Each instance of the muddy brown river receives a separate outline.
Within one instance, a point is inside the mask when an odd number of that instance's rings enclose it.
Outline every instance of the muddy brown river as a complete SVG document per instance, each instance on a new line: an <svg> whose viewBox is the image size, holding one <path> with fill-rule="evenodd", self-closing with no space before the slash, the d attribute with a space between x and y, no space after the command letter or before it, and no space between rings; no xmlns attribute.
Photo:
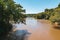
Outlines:
<svg viewBox="0 0 60 40"><path fill-rule="evenodd" d="M27 30L30 34L27 39L30 40L60 40L60 30L56 29L53 28L52 25L47 22L48 21L43 20L39 20L32 18L26 18L26 25L22 23L16 24L17 27L16 30ZM17 32L17 35L20 35L22 33Z"/></svg>

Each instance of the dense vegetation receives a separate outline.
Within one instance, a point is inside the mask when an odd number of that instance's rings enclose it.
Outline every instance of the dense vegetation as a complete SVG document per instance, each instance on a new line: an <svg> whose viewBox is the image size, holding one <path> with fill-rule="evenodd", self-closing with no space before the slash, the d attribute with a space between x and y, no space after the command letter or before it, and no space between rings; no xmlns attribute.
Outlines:
<svg viewBox="0 0 60 40"><path fill-rule="evenodd" d="M56 22L60 23L60 5L59 3L58 7L50 9L45 9L45 11L41 13L38 14L37 18L41 19L45 19L49 20L54 23Z"/></svg>
<svg viewBox="0 0 60 40"><path fill-rule="evenodd" d="M36 18L37 16L37 14L25 14L27 18L28 17L32 17Z"/></svg>
<svg viewBox="0 0 60 40"><path fill-rule="evenodd" d="M24 20L25 15L21 14L25 12L24 8L23 10L22 8L23 8L20 4L16 4L13 0L0 0L0 40L3 40L12 29L13 26L12 25L10 22L10 21L14 21L14 23L19 22L23 22Z"/></svg>

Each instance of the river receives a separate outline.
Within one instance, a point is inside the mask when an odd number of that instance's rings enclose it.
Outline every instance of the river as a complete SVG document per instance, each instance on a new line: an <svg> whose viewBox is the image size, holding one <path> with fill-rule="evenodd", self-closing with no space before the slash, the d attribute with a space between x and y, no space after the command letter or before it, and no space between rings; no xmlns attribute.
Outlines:
<svg viewBox="0 0 60 40"><path fill-rule="evenodd" d="M29 33L29 37L28 35L27 40L60 40L60 30L56 29L53 28L52 25L47 22L48 21L43 20L39 20L32 18L26 18L26 25L22 23L16 24L17 28L16 26L16 30L21 30L16 33L18 36L22 34L21 32L23 31L23 33L25 29L25 32Z"/></svg>

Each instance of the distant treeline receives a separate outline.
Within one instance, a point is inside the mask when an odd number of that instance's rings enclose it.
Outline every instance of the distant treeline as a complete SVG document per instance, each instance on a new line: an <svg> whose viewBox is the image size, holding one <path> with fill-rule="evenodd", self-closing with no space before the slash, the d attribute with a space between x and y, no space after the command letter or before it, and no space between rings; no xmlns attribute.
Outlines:
<svg viewBox="0 0 60 40"><path fill-rule="evenodd" d="M26 14L25 18L26 17L32 17L36 18L37 14Z"/></svg>

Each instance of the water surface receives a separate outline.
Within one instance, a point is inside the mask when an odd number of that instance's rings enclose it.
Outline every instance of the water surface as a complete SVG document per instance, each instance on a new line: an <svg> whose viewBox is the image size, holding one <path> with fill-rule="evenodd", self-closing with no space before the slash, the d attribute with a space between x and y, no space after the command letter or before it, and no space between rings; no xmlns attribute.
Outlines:
<svg viewBox="0 0 60 40"><path fill-rule="evenodd" d="M52 25L47 22L48 21L43 20L39 20L32 18L26 18L26 25L21 23L15 25L17 26L16 30L26 30L30 33L31 33L27 39L30 40L60 40L60 30L55 29L51 26ZM16 33L21 34L19 32Z"/></svg>

